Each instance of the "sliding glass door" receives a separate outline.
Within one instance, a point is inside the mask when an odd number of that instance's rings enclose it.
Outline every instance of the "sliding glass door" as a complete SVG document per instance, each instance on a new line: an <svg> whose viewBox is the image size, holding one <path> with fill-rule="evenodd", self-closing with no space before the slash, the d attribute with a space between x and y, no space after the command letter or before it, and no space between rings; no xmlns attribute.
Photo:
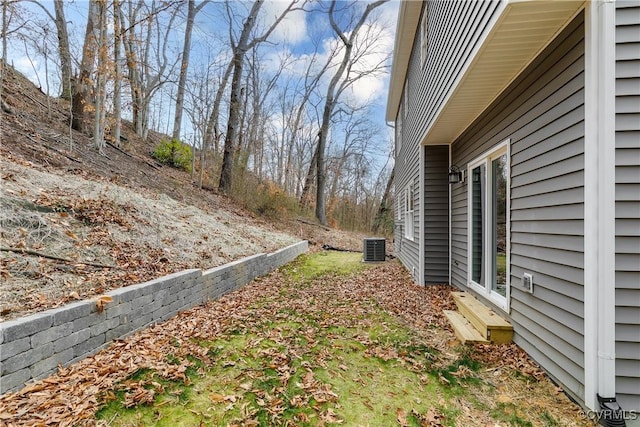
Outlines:
<svg viewBox="0 0 640 427"><path fill-rule="evenodd" d="M496 158L491 161L491 168L492 172L489 181L491 182L492 192L491 197L492 207L491 211L492 215L490 225L492 233L492 239L491 243L492 251L492 281L491 279L492 290L506 298L507 278L507 203L508 167L507 154L505 153Z"/></svg>
<svg viewBox="0 0 640 427"><path fill-rule="evenodd" d="M480 292L485 293L499 305L506 309L509 289L509 231L508 227L509 219L509 153L508 140L493 150L469 164L468 174L469 178L468 189L468 213L469 247L468 251L469 279L469 285L474 287Z"/></svg>

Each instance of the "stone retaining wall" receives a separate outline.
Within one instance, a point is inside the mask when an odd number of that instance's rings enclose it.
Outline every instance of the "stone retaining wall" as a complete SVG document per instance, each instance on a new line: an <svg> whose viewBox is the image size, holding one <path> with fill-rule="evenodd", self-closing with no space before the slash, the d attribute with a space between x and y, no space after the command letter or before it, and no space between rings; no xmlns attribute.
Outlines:
<svg viewBox="0 0 640 427"><path fill-rule="evenodd" d="M303 241L272 253L252 256L218 267L203 271L199 269L186 270L150 281L114 290L106 293L114 299L105 305L100 313L95 299L80 301L18 319L0 323L0 394L20 390L28 380L43 378L55 372L58 365L68 365L96 353L111 341L126 336L151 324L164 321L183 311L243 286L256 277L263 275L291 261L308 249L308 243Z"/></svg>

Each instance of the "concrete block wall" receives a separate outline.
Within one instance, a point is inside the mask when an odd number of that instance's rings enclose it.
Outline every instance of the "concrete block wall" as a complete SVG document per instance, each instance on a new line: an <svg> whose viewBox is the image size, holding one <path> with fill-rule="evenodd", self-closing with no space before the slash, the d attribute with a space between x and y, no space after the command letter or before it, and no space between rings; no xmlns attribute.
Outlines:
<svg viewBox="0 0 640 427"><path fill-rule="evenodd" d="M307 250L308 243L303 241L272 253L255 255L218 267L203 271L199 269L186 270L146 282L114 290L106 293L114 299L105 305L103 310L99 311L95 299L76 302L22 318L0 323L0 394L20 390L28 380L43 378L55 372L58 365L68 365L96 353L113 340L124 337L149 325L167 320L180 312L221 296L246 284L255 278L288 263Z"/></svg>

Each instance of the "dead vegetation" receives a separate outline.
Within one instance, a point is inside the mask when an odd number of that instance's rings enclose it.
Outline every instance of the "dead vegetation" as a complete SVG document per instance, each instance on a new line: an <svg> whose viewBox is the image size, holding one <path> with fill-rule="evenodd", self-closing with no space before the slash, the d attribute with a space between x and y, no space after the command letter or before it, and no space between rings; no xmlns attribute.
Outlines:
<svg viewBox="0 0 640 427"><path fill-rule="evenodd" d="M0 112L0 245L4 250L0 252L0 321L57 306L78 298L87 298L114 288L141 282L187 268L211 268L242 257L275 250L301 239L307 239L314 243L359 248L360 237L321 228L284 218L276 222L269 222L243 209L231 200L212 191L195 188L188 173L158 164L149 154L162 137L153 131L147 140L138 139L127 123L121 147L107 145L102 156L87 136L68 129L69 107L64 100L49 99L20 74L7 66L3 82L3 97L14 113Z"/></svg>

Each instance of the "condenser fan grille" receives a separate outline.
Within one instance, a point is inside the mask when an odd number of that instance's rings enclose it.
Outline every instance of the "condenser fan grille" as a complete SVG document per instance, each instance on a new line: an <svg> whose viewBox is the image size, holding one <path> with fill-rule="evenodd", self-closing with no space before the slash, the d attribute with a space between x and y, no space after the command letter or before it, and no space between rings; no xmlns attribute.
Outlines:
<svg viewBox="0 0 640 427"><path fill-rule="evenodd" d="M363 259L365 262L369 262L384 261L386 256L385 251L385 238L365 238L363 242Z"/></svg>

